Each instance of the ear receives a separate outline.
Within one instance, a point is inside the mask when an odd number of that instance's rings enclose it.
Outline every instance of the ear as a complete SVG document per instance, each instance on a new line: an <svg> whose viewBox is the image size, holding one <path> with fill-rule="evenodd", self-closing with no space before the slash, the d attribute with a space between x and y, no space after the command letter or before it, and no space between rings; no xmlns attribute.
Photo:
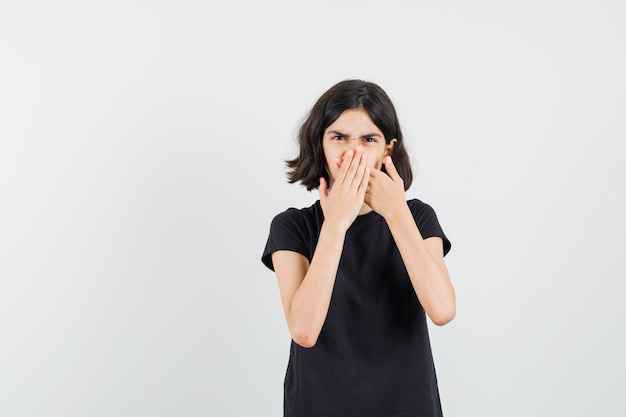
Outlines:
<svg viewBox="0 0 626 417"><path fill-rule="evenodd" d="M394 148L397 143L397 139L395 138L394 137L386 146L384 156L392 156Z"/></svg>

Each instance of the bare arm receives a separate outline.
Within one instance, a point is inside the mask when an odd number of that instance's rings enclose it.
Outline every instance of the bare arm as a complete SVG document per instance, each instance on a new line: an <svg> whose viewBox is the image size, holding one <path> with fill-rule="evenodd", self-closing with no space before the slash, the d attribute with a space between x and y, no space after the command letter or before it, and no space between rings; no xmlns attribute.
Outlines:
<svg viewBox="0 0 626 417"><path fill-rule="evenodd" d="M326 317L328 310L345 236L345 231L334 230L324 224L320 233L318 244L310 265L307 259L299 253L288 251L278 251L271 255L278 281L282 304L291 336L295 342L304 347L313 347L316 342Z"/></svg>
<svg viewBox="0 0 626 417"><path fill-rule="evenodd" d="M405 199L403 183L392 163L391 158L387 157L385 161L385 167L390 176L380 171L372 171L372 176L366 197L366 202L375 210L384 217L389 227L400 253L417 296L425 311L435 325L445 325L453 319L456 313L456 305L455 294L444 260L442 239L437 237L423 239Z"/></svg>
<svg viewBox="0 0 626 417"><path fill-rule="evenodd" d="M415 291L424 309L434 324L439 325L445 325L453 319L456 313L455 293L444 261L442 239L438 237L423 239L407 205L406 210L400 211L397 216L386 219L405 265Z"/></svg>
<svg viewBox="0 0 626 417"><path fill-rule="evenodd" d="M358 214L363 205L365 192L369 178L369 170L366 166L366 157L360 152L349 152L344 159L338 178L335 182L330 193L324 178L320 180L319 193L325 219L321 229L316 249L310 264L303 255L289 251L277 251L272 254L272 260L277 277L285 316L290 333L294 341L305 348L314 346L320 333L327 314L347 230Z"/></svg>

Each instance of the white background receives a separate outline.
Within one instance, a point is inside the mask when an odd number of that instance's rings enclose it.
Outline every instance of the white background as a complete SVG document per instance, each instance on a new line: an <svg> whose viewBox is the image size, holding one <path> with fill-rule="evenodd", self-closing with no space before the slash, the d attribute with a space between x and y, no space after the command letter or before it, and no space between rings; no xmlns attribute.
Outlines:
<svg viewBox="0 0 626 417"><path fill-rule="evenodd" d="M282 384L290 345L274 275L259 262L272 217L287 208L309 206L318 196L286 182L283 160L295 156L294 136L300 122L320 94L339 80L362 77L385 88L397 107L417 176L407 195L431 203L454 246L447 259L458 297L458 317L446 327L430 329L445 416L625 416L623 395L626 384L625 286L626 180L626 3L619 1L362 1L173 1L43 2L2 0L0 12L0 416L280 416L282 411Z"/></svg>

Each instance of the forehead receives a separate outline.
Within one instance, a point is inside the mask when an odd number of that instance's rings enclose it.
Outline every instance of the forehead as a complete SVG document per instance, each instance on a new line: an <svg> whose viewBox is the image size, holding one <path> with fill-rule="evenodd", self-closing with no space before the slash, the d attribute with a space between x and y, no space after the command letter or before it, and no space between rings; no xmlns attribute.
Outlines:
<svg viewBox="0 0 626 417"><path fill-rule="evenodd" d="M346 110L340 114L338 118L325 129L325 133L331 131L338 131L346 134L355 136L372 133L377 133L382 135L382 133L378 127L374 124L366 110L362 108L354 108Z"/></svg>

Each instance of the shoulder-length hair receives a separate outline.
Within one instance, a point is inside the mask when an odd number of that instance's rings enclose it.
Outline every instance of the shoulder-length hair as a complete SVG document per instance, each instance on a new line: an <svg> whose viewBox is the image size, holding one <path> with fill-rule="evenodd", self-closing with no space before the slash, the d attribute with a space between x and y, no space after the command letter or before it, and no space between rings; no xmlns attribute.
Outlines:
<svg viewBox="0 0 626 417"><path fill-rule="evenodd" d="M382 131L387 145L394 137L397 141L393 149L393 163L404 182L405 191L409 188L412 182L412 173L409 157L404 145L403 137L395 109L390 99L384 90L376 84L360 80L345 80L334 85L322 95L314 105L308 116L299 129L298 141L299 145L299 154L296 158L285 161L288 168L287 174L289 183L299 182L306 187L308 191L319 187L319 178L323 177L329 181L325 158L322 145L324 131L346 110L357 108L363 108L369 115L372 121Z"/></svg>

